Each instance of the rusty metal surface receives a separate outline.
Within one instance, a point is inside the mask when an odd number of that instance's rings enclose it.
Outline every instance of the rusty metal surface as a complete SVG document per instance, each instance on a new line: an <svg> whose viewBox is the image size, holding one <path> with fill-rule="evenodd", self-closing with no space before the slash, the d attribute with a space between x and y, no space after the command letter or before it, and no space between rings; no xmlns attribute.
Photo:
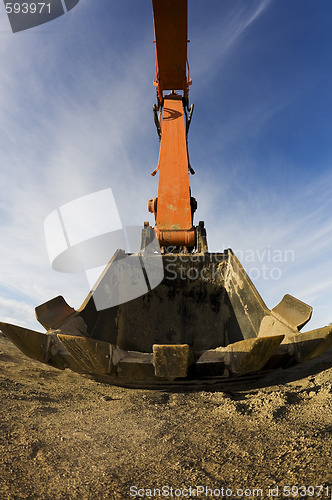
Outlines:
<svg viewBox="0 0 332 500"><path fill-rule="evenodd" d="M311 319L312 313L312 307L290 295L286 294L278 305L273 308L272 311L277 317L281 318L296 328L300 329Z"/></svg>
<svg viewBox="0 0 332 500"><path fill-rule="evenodd" d="M171 382L177 378L185 378L188 374L188 369L193 360L193 354L188 344L178 345L159 345L155 344L153 347L153 361L155 369L155 377L165 378Z"/></svg>
<svg viewBox="0 0 332 500"><path fill-rule="evenodd" d="M58 296L46 302L35 308L35 312L37 320L47 329L56 328L58 324L61 324L64 320L76 311L71 307L70 307L62 296Z"/></svg>
<svg viewBox="0 0 332 500"><path fill-rule="evenodd" d="M218 254L163 254L164 279L158 286L139 297L113 307L98 311L93 298L107 289L121 295L122 275L118 264L126 257L135 258L120 251L113 258L79 310L65 318L61 324L45 333L37 332L13 325L1 323L1 330L28 356L61 369L69 368L77 372L92 375L106 382L125 385L148 386L189 383L193 379L195 383L238 376L263 370L290 366L319 356L332 346L332 325L309 332L300 333L296 324L292 324L268 309L233 252L229 250ZM288 306L292 303L298 308L296 299L288 299ZM300 309L308 313L310 307L302 304Z"/></svg>

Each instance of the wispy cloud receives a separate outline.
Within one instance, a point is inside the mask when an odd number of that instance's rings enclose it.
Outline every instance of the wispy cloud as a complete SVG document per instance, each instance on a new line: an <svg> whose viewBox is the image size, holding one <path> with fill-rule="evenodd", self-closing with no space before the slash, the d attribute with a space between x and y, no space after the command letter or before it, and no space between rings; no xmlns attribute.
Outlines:
<svg viewBox="0 0 332 500"><path fill-rule="evenodd" d="M155 187L150 180L150 172L156 167L149 147L143 164L144 155L136 152L148 123L152 125L151 110L141 99L152 81L140 77L149 73L150 63L144 54L145 38L140 47L126 56L126 66L122 67L121 59L115 49L103 54L109 58L106 65L104 60L92 61L87 65L82 54L89 53L89 40L85 40L81 24L70 25L72 31L63 38L56 30L45 37L41 31L39 36L2 34L1 66L7 69L0 83L0 183L1 187L0 212L1 233L0 250L0 314L7 322L16 317L16 322L36 327L33 306L62 292L73 306L78 307L89 289L85 276L64 275L51 271L43 235L44 220L49 213L60 205L81 196L110 186L115 193L124 224L144 223L137 211L137 205L146 212L147 201L154 193ZM66 54L68 43L74 43L78 37L81 41L79 57L74 54ZM134 170L144 169L147 182ZM157 138L152 135L157 148ZM96 39L95 44L102 43Z"/></svg>
<svg viewBox="0 0 332 500"><path fill-rule="evenodd" d="M200 30L200 34L196 33L189 47L190 57L192 72L195 76L195 85L202 86L213 79L215 74L231 55L234 48L245 32L255 21L266 10L273 0L255 0L252 2L236 2L225 12L223 18L220 10L216 16L211 16L208 23L203 30ZM195 9L206 9L205 5L202 4Z"/></svg>
<svg viewBox="0 0 332 500"><path fill-rule="evenodd" d="M314 310L313 319L305 329L312 329L332 322L331 306L332 300L331 260L332 236L331 213L332 215L331 176L325 174L317 178L310 186L304 184L298 185L298 191L290 195L286 186L283 193L276 193L274 186L257 187L257 192L245 200L239 193L238 185L228 186L225 197L222 187L219 191L216 184L206 185L198 197L205 200L200 216L205 219L208 233L208 239L211 250L216 251L230 247L236 252L247 272L252 275L255 284L269 307L274 307L285 293L289 293L313 306Z"/></svg>

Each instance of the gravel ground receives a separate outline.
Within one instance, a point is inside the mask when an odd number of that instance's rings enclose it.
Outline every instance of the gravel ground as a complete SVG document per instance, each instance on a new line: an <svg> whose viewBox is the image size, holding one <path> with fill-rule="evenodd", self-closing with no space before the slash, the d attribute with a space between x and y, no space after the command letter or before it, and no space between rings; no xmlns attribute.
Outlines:
<svg viewBox="0 0 332 500"><path fill-rule="evenodd" d="M22 354L0 332L0 390L1 396L0 431L0 499L65 499L201 498L309 498L332 499L332 350L317 360L287 370L279 370L258 381L230 383L209 390L179 391L126 389L99 383L66 370L60 371L31 360Z"/></svg>

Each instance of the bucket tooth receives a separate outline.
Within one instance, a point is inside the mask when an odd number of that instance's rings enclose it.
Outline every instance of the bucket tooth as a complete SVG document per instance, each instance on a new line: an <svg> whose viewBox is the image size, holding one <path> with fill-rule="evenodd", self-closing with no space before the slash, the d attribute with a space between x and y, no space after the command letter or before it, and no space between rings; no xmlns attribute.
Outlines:
<svg viewBox="0 0 332 500"><path fill-rule="evenodd" d="M59 369L69 368L74 371L79 371L79 368L72 357L65 351L61 347L61 345L53 332L43 333L17 326L5 323L0 323L0 329L24 354L33 359L52 366Z"/></svg>
<svg viewBox="0 0 332 500"><path fill-rule="evenodd" d="M59 325L67 318L77 311L68 305L63 296L58 296L40 305L35 308L35 312L37 320L47 329L55 329Z"/></svg>
<svg viewBox="0 0 332 500"><path fill-rule="evenodd" d="M288 294L286 294L277 306L272 309L272 313L278 317L285 321L294 327L299 330L311 319L313 308L305 303Z"/></svg>
<svg viewBox="0 0 332 500"><path fill-rule="evenodd" d="M268 360L276 350L284 338L284 335L275 335L277 336L263 337L248 339L231 344L225 349L226 356L225 357L225 364L233 374L239 375L254 372L261 370Z"/></svg>
<svg viewBox="0 0 332 500"><path fill-rule="evenodd" d="M51 352L51 337L48 335L28 329L14 325L5 323L0 323L0 329L24 354L31 358L44 363L49 363L52 357Z"/></svg>
<svg viewBox="0 0 332 500"><path fill-rule="evenodd" d="M310 331L301 333L289 339L289 350L294 353L295 359L297 363L308 361L320 356L328 349L332 346L332 326L325 327Z"/></svg>
<svg viewBox="0 0 332 500"><path fill-rule="evenodd" d="M188 369L193 359L192 352L188 344L178 345L161 345L153 344L153 361L155 369L155 377L166 378L172 382L175 378L185 378L188 374Z"/></svg>
<svg viewBox="0 0 332 500"><path fill-rule="evenodd" d="M84 337L59 334L57 336L60 341L75 360L79 367L81 372L93 373L103 375L109 373L112 368L112 345L106 342Z"/></svg>

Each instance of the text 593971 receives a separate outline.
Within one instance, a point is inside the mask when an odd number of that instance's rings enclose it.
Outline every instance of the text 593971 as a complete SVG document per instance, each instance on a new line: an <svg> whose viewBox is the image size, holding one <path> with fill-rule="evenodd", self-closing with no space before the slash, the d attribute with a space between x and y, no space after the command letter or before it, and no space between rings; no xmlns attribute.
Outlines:
<svg viewBox="0 0 332 500"><path fill-rule="evenodd" d="M51 3L44 3L40 2L36 3L32 2L32 3L25 2L21 4L17 2L9 2L5 4L6 12L9 14L39 14L46 13L51 14Z"/></svg>

